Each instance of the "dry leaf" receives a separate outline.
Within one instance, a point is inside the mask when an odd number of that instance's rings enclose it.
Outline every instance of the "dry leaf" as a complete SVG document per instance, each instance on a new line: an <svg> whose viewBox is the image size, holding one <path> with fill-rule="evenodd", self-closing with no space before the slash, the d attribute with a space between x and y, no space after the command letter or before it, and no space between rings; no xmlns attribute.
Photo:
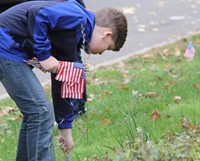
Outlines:
<svg viewBox="0 0 200 161"><path fill-rule="evenodd" d="M123 84L119 85L116 87L119 89L125 90L128 90L128 87Z"/></svg>
<svg viewBox="0 0 200 161"><path fill-rule="evenodd" d="M158 119L160 119L161 116L159 111L157 110L153 111L150 115L150 119L154 121Z"/></svg>
<svg viewBox="0 0 200 161"><path fill-rule="evenodd" d="M87 97L87 101L91 102L95 99L95 95L93 94L89 94L88 99Z"/></svg>
<svg viewBox="0 0 200 161"><path fill-rule="evenodd" d="M167 88L173 86L174 82L172 80L168 80L165 84L166 89Z"/></svg>
<svg viewBox="0 0 200 161"><path fill-rule="evenodd" d="M155 16L157 15L156 12L152 11L150 11L149 10L148 15Z"/></svg>
<svg viewBox="0 0 200 161"><path fill-rule="evenodd" d="M143 95L138 92L139 91L132 90L132 95L133 97L137 96L141 96Z"/></svg>
<svg viewBox="0 0 200 161"><path fill-rule="evenodd" d="M13 107L2 107L5 108L1 111L0 112L0 116L4 116L9 114L11 112L15 110Z"/></svg>
<svg viewBox="0 0 200 161"><path fill-rule="evenodd" d="M153 64L151 67L151 71L155 72L159 70L159 68L155 65Z"/></svg>
<svg viewBox="0 0 200 161"><path fill-rule="evenodd" d="M152 59L153 57L153 55L151 54L146 54L141 57L144 59Z"/></svg>
<svg viewBox="0 0 200 161"><path fill-rule="evenodd" d="M171 70L171 65L169 64L165 64L165 69L170 70Z"/></svg>
<svg viewBox="0 0 200 161"><path fill-rule="evenodd" d="M175 49L175 53L174 54L176 57L181 56L181 52L180 49L176 48Z"/></svg>
<svg viewBox="0 0 200 161"><path fill-rule="evenodd" d="M156 32L160 29L157 28L152 28L152 31Z"/></svg>
<svg viewBox="0 0 200 161"><path fill-rule="evenodd" d="M20 112L19 119L22 119L23 118L23 114L21 113Z"/></svg>
<svg viewBox="0 0 200 161"><path fill-rule="evenodd" d="M196 127L187 119L189 118L184 117L182 120L182 128L187 131L189 129L195 129Z"/></svg>
<svg viewBox="0 0 200 161"><path fill-rule="evenodd" d="M200 39L199 39L195 41L196 44L200 44Z"/></svg>
<svg viewBox="0 0 200 161"><path fill-rule="evenodd" d="M167 48L163 50L163 53L168 53L170 50Z"/></svg>
<svg viewBox="0 0 200 161"><path fill-rule="evenodd" d="M148 98L153 98L158 97L158 96L157 92L147 92L142 95Z"/></svg>
<svg viewBox="0 0 200 161"><path fill-rule="evenodd" d="M130 74L129 73L129 71L125 69L121 68L120 72L124 75Z"/></svg>
<svg viewBox="0 0 200 161"><path fill-rule="evenodd" d="M183 60L179 58L178 60L177 58L175 62L177 63L181 63L182 61Z"/></svg>
<svg viewBox="0 0 200 161"><path fill-rule="evenodd" d="M193 5L192 3L191 8L197 8L197 7L194 3Z"/></svg>
<svg viewBox="0 0 200 161"><path fill-rule="evenodd" d="M112 95L112 92L107 90L103 90L102 93L104 95Z"/></svg>
<svg viewBox="0 0 200 161"><path fill-rule="evenodd" d="M166 114L166 118L171 118L171 116L168 112L168 114Z"/></svg>
<svg viewBox="0 0 200 161"><path fill-rule="evenodd" d="M102 123L105 124L110 124L112 121L111 120L107 118L103 118Z"/></svg>
<svg viewBox="0 0 200 161"><path fill-rule="evenodd" d="M184 117L182 120L182 128L186 130L188 130L190 125L190 123L188 119Z"/></svg>
<svg viewBox="0 0 200 161"><path fill-rule="evenodd" d="M136 10L136 8L134 7L124 7L122 8L123 12L123 13L128 14L134 14Z"/></svg>
<svg viewBox="0 0 200 161"><path fill-rule="evenodd" d="M148 84L152 87L155 87L156 83L157 82L151 82Z"/></svg>
<svg viewBox="0 0 200 161"><path fill-rule="evenodd" d="M124 78L124 84L126 84L130 83L130 79L126 78L125 80Z"/></svg>
<svg viewBox="0 0 200 161"><path fill-rule="evenodd" d="M197 122L196 125L195 130L195 134L198 136L200 136L200 122Z"/></svg>
<svg viewBox="0 0 200 161"><path fill-rule="evenodd" d="M199 91L200 91L200 83L196 83L198 84L194 84L195 88Z"/></svg>
<svg viewBox="0 0 200 161"><path fill-rule="evenodd" d="M105 114L109 114L110 113L110 109L109 111L110 108L107 108L103 110Z"/></svg>
<svg viewBox="0 0 200 161"><path fill-rule="evenodd" d="M177 75L176 75L171 72L168 73L171 78L177 78Z"/></svg>
<svg viewBox="0 0 200 161"><path fill-rule="evenodd" d="M145 28L138 28L138 32L145 32Z"/></svg>
<svg viewBox="0 0 200 161"><path fill-rule="evenodd" d="M123 154L123 150L116 147L112 147L112 149L115 153L119 154Z"/></svg>
<svg viewBox="0 0 200 161"><path fill-rule="evenodd" d="M174 98L174 102L177 104L179 104L181 101L181 97L179 96L175 96Z"/></svg>

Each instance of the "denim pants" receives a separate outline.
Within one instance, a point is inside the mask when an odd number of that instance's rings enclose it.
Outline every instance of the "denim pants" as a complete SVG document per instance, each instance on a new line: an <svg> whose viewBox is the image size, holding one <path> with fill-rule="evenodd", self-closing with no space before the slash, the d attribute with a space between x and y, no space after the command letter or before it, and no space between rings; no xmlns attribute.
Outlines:
<svg viewBox="0 0 200 161"><path fill-rule="evenodd" d="M41 84L32 70L31 67L26 64L3 59L0 58L0 80L10 96L15 102L19 109L23 115L23 118L20 130L18 144L16 161L54 161L53 131L54 125L54 112L52 104L48 100Z"/></svg>

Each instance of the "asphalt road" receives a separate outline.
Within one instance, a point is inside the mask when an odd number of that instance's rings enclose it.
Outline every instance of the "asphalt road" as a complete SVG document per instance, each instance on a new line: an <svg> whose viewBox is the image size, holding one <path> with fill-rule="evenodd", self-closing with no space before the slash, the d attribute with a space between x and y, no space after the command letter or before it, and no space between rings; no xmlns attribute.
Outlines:
<svg viewBox="0 0 200 161"><path fill-rule="evenodd" d="M84 0L88 9L92 10L96 10L103 7L115 7L121 9L126 14L128 21L128 35L127 40L123 48L118 52L114 52L110 51L100 56L99 55L95 56L90 55L85 57L86 62L92 65L98 65L110 62L117 59L118 60L122 57L132 54L137 53L142 50L150 48L162 43L166 43L180 38L192 33L200 31L200 0L142 0ZM49 81L49 74L44 74L38 70L34 70L36 74L42 83ZM4 98L6 95L4 88L0 85L0 98Z"/></svg>

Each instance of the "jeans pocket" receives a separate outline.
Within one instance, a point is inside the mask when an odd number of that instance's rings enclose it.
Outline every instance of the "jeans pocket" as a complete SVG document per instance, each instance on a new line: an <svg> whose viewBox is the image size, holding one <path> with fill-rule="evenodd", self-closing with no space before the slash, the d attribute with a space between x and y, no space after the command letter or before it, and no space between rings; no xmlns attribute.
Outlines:
<svg viewBox="0 0 200 161"><path fill-rule="evenodd" d="M5 73L4 73L2 65L0 63L0 81L5 77Z"/></svg>

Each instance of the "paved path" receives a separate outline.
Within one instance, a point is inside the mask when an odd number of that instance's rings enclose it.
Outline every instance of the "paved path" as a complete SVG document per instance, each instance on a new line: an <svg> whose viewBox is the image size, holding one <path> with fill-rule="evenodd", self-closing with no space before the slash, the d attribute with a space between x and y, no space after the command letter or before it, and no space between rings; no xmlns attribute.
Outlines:
<svg viewBox="0 0 200 161"><path fill-rule="evenodd" d="M117 60L125 56L136 53L139 51L150 48L158 44L165 43L171 41L200 30L200 1L198 0L135 0L84 0L87 6L91 10L95 10L102 7L116 7L123 10L126 15L128 19L129 26L128 37L124 47L121 51L117 53L111 52L107 52L102 56L91 56L87 57L87 63L94 65L97 65L107 63L113 60ZM38 76L41 82L45 82L49 80L49 74L44 74L36 69L35 72ZM3 87L0 84L0 98L4 97L6 93Z"/></svg>

